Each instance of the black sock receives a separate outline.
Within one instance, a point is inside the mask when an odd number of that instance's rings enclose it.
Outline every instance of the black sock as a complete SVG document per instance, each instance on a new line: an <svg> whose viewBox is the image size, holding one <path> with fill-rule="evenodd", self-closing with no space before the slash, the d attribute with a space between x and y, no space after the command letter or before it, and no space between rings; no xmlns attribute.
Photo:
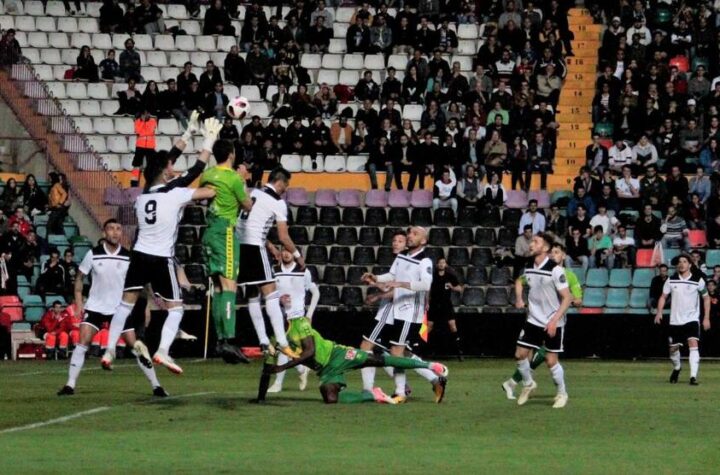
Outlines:
<svg viewBox="0 0 720 475"><path fill-rule="evenodd" d="M270 384L271 374L268 370L274 365L264 363L262 372L259 383L257 401L264 401Z"/></svg>

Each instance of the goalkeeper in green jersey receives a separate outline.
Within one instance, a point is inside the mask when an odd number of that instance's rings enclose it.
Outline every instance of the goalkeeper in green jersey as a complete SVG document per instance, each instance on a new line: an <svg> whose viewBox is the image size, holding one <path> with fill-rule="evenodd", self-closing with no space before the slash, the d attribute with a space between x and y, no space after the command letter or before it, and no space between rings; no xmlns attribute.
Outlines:
<svg viewBox="0 0 720 475"><path fill-rule="evenodd" d="M310 320L301 316L293 318L289 316L287 336L290 347L300 353L299 357L281 365L266 364L261 381L257 402L263 402L271 374L278 373L302 364L312 368L317 372L320 380L320 391L325 403L355 403L375 401L381 403L395 404L393 398L387 395L377 386L370 391L353 392L344 390L346 386L345 373L351 370L367 367L391 367L405 369L428 368L440 377L447 377L448 368L439 363L394 356L387 354L379 355L356 348L340 345L324 338L311 327ZM283 295L280 300L286 309L290 306L290 295Z"/></svg>
<svg viewBox="0 0 720 475"><path fill-rule="evenodd" d="M220 140L214 144L212 151L218 165L204 172L200 179L200 186L215 189L216 195L208 207L207 218L208 225L202 239L208 269L214 285L214 295L212 296L211 311L218 340L218 351L226 363L235 364L240 362L248 363L247 359L235 344L236 320L236 279L239 267L239 245L234 229L240 208L247 213L253 206L245 187L245 179L233 167L235 157L234 146L230 141Z"/></svg>
<svg viewBox="0 0 720 475"><path fill-rule="evenodd" d="M574 306L578 307L582 305L583 291L578 279L574 272L564 267L564 272L567 279ZM512 377L502 383L502 388L505 393L507 398L512 400L516 399L514 392L516 385L523 380L520 372L516 370ZM551 258L560 266L564 265L566 255L564 246L560 243L556 243L552 246L551 253ZM546 349L541 346L534 354L531 361L531 369L535 369L545 361ZM525 278L522 275L521 279Z"/></svg>

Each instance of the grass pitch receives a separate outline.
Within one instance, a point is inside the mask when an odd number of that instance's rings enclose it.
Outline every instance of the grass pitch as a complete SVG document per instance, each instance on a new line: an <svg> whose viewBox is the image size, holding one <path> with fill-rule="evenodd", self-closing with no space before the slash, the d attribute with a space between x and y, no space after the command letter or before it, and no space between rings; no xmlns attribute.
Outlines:
<svg viewBox="0 0 720 475"><path fill-rule="evenodd" d="M669 362L630 363L590 361L565 361L570 402L564 410L552 410L553 385L544 366L537 371L538 391L524 408L506 399L499 386L515 369L510 360L474 360L450 364L450 379L445 403L434 405L429 385L412 374L408 379L414 390L410 403L398 407L369 404L325 406L321 402L314 375L305 393L297 390L297 372L288 372L283 393L269 396L270 402L262 407L246 402L254 395L261 365L227 366L219 362L181 361L186 373L179 378L158 367L159 378L173 398L152 400L148 383L131 360L125 360L110 374L98 370L99 360L89 358L74 397L59 398L54 393L65 383L67 362L0 363L0 421L1 473L281 473L298 474L395 473L603 473L718 473L720 363L702 362L699 387L689 387L686 362L679 385L668 385ZM391 393L392 384L381 370L376 380ZM360 388L359 372L348 379L352 389Z"/></svg>

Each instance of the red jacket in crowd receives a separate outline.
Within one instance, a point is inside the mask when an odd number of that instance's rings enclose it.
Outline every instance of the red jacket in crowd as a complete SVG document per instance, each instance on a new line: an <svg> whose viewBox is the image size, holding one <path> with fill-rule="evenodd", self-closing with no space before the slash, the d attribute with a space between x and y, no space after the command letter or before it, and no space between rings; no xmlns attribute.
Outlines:
<svg viewBox="0 0 720 475"><path fill-rule="evenodd" d="M73 328L73 319L65 309L57 315L52 309L49 309L42 318L39 324L40 329L48 333L67 332L69 333Z"/></svg>

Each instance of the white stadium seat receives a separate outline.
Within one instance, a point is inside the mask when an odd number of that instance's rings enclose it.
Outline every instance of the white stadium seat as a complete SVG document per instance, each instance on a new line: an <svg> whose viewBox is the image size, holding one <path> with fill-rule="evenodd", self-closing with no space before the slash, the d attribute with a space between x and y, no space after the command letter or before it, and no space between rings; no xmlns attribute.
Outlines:
<svg viewBox="0 0 720 475"><path fill-rule="evenodd" d="M15 38L18 42L22 48L24 48L28 46L28 44L27 35L25 31L16 30Z"/></svg>
<svg viewBox="0 0 720 475"><path fill-rule="evenodd" d="M264 119L269 117L271 112L268 103L264 102L255 102L251 103L251 114L256 115Z"/></svg>
<svg viewBox="0 0 720 475"><path fill-rule="evenodd" d="M240 96L244 97L250 101L263 101L260 94L260 90L258 86L250 85L243 85L240 89Z"/></svg>
<svg viewBox="0 0 720 475"><path fill-rule="evenodd" d="M4 30L11 29L15 27L15 23L14 18L13 16L5 15L0 15L0 29Z"/></svg>
<svg viewBox="0 0 720 475"><path fill-rule="evenodd" d="M156 139L156 150L169 150L172 146L172 141L171 137L165 136L157 136Z"/></svg>
<svg viewBox="0 0 720 475"><path fill-rule="evenodd" d="M159 119L157 131L161 134L171 136L175 136L180 134L179 126L177 120L173 118L171 119L165 118L167 119Z"/></svg>
<svg viewBox="0 0 720 475"><path fill-rule="evenodd" d="M40 56L39 49L33 48L23 48L22 51L23 56L27 58L30 63L35 65L40 63ZM36 68L37 71L37 67Z"/></svg>
<svg viewBox="0 0 720 475"><path fill-rule="evenodd" d="M366 173L365 167L368 160L368 155L352 155L347 157L346 168L348 172L357 173Z"/></svg>
<svg viewBox="0 0 720 475"><path fill-rule="evenodd" d="M64 83L58 82L49 82L45 84L47 85L48 90L52 95L52 96L58 99L63 99L68 96L66 96L65 86Z"/></svg>
<svg viewBox="0 0 720 475"><path fill-rule="evenodd" d="M347 51L347 47L345 39L341 38L332 38L329 45L328 50L329 53L339 54L343 54Z"/></svg>
<svg viewBox="0 0 720 475"><path fill-rule="evenodd" d="M385 62L384 55L380 54L370 55L370 54L365 56L364 63L364 68L372 70L385 70ZM379 79L377 76L375 79Z"/></svg>
<svg viewBox="0 0 720 475"><path fill-rule="evenodd" d="M103 154L101 157L101 162L104 167L109 171L122 171L122 168L119 156L115 154Z"/></svg>
<svg viewBox="0 0 720 475"><path fill-rule="evenodd" d="M48 41L50 46L57 49L63 49L71 47L68 40L68 35L65 33L50 32L48 36Z"/></svg>
<svg viewBox="0 0 720 475"><path fill-rule="evenodd" d="M196 45L197 49L201 51L212 52L216 52L217 48L214 36L198 36L197 38Z"/></svg>
<svg viewBox="0 0 720 475"><path fill-rule="evenodd" d="M88 143L93 150L98 153L104 153L107 151L105 137L96 135L87 136Z"/></svg>
<svg viewBox="0 0 720 475"><path fill-rule="evenodd" d="M134 157L132 154L125 154L121 156L121 166L122 170L129 171L133 170L132 162Z"/></svg>
<svg viewBox="0 0 720 475"><path fill-rule="evenodd" d="M459 55L455 54L457 55L453 55L451 65L455 62L459 62L461 71L472 71L472 62L473 58L470 56Z"/></svg>
<svg viewBox="0 0 720 475"><path fill-rule="evenodd" d="M339 77L339 83L346 85L353 86L358 83L359 77L359 71L355 70L341 70Z"/></svg>
<svg viewBox="0 0 720 475"><path fill-rule="evenodd" d="M227 58L227 54L228 53L215 51L210 53L210 60L212 60L217 67L224 67L224 63L226 56Z"/></svg>
<svg viewBox="0 0 720 475"><path fill-rule="evenodd" d="M54 18L46 17L40 17L36 19L36 27L37 31L49 32L53 32L57 31L56 23Z"/></svg>
<svg viewBox="0 0 720 475"><path fill-rule="evenodd" d="M111 136L107 138L107 148L110 152L117 153L127 153L131 151L131 150L128 146L127 140L125 136L119 136Z"/></svg>
<svg viewBox="0 0 720 475"><path fill-rule="evenodd" d="M78 54L79 54L79 50L69 49L61 49L60 52L61 58L61 62L69 67L75 66Z"/></svg>
<svg viewBox="0 0 720 475"><path fill-rule="evenodd" d="M190 53L190 61L196 66L201 66L204 68L205 65L210 59L209 53L205 52L194 51ZM199 79L199 74L198 77Z"/></svg>
<svg viewBox="0 0 720 475"><path fill-rule="evenodd" d="M92 33L92 43L93 47L104 50L110 50L113 46L112 39L110 35L105 33ZM116 60L120 58L116 58Z"/></svg>
<svg viewBox="0 0 720 475"><path fill-rule="evenodd" d="M71 39L70 43L71 47L79 49L83 46L90 46L92 43L92 41L89 33L77 32L71 34ZM96 63L99 63L99 58L96 58Z"/></svg>
<svg viewBox="0 0 720 475"><path fill-rule="evenodd" d="M73 83L68 83L66 88L67 92L67 96L72 99L87 99L88 95L87 91L86 84L82 82L71 82Z"/></svg>
<svg viewBox="0 0 720 475"><path fill-rule="evenodd" d="M94 117L98 117L103 115L100 105L99 101L87 99L80 101L80 110L82 115L87 116Z"/></svg>
<svg viewBox="0 0 720 475"><path fill-rule="evenodd" d="M146 54L146 63L151 66L163 67L167 65L167 60L166 53L162 51L148 51Z"/></svg>
<svg viewBox="0 0 720 475"><path fill-rule="evenodd" d="M322 55L318 54L307 53L302 55L300 64L302 68L311 69L319 69L322 64Z"/></svg>
<svg viewBox="0 0 720 475"><path fill-rule="evenodd" d="M324 168L325 172L345 172L346 162L345 156L341 155L326 155L324 162Z"/></svg>
<svg viewBox="0 0 720 475"><path fill-rule="evenodd" d="M317 155L315 160L313 161L312 157L308 155L304 155L302 159L302 171L308 173L319 173L324 171L324 160L321 155Z"/></svg>
<svg viewBox="0 0 720 475"><path fill-rule="evenodd" d="M78 29L83 32L90 33L99 33L98 21L94 18L80 18L78 22Z"/></svg>
<svg viewBox="0 0 720 475"><path fill-rule="evenodd" d="M237 41L235 37L229 36L219 36L217 40L217 50L225 52L229 52L232 46L237 46Z"/></svg>
<svg viewBox="0 0 720 475"><path fill-rule="evenodd" d="M38 64L33 66L36 74L39 79L46 81L52 80L53 76L53 71L51 66ZM39 54L38 57L39 58Z"/></svg>
<svg viewBox="0 0 720 475"><path fill-rule="evenodd" d="M457 33L458 39L464 39L473 40L478 38L478 29L476 24L462 24L458 26Z"/></svg>
<svg viewBox="0 0 720 475"><path fill-rule="evenodd" d="M363 54L349 54L343 56L343 62L342 67L343 69L358 70L363 68L364 63Z"/></svg>
<svg viewBox="0 0 720 475"><path fill-rule="evenodd" d="M100 14L100 9L102 6L102 2L90 2L86 3L86 12L88 16L94 19L99 18ZM125 10L124 7L123 10Z"/></svg>
<svg viewBox="0 0 720 475"><path fill-rule="evenodd" d="M195 41L193 36L182 35L176 37L175 40L176 49L183 51L195 51L196 49Z"/></svg>
<svg viewBox="0 0 720 475"><path fill-rule="evenodd" d="M20 16L15 18L15 28L20 31L25 32L32 32L36 31L35 18L30 16Z"/></svg>
<svg viewBox="0 0 720 475"><path fill-rule="evenodd" d="M71 33L77 32L79 30L77 20L71 17L58 18L57 31Z"/></svg>
<svg viewBox="0 0 720 475"><path fill-rule="evenodd" d="M321 67L324 69L334 69L338 70L343 68L343 55L328 54L324 54L322 60Z"/></svg>
<svg viewBox="0 0 720 475"><path fill-rule="evenodd" d="M47 64L56 65L63 64L61 58L59 50L54 49L46 48L41 50L40 57L42 63Z"/></svg>
<svg viewBox="0 0 720 475"><path fill-rule="evenodd" d="M32 32L28 34L27 40L28 38L28 43L31 47L38 48L48 48L48 43L47 34L43 32Z"/></svg>
<svg viewBox="0 0 720 475"><path fill-rule="evenodd" d="M183 155L179 156L173 165L173 170L180 173L185 172L188 168L187 158Z"/></svg>
<svg viewBox="0 0 720 475"><path fill-rule="evenodd" d="M66 80L65 77L67 72L69 68L67 65L61 64L56 65L52 66L53 70L53 79L57 81L62 81Z"/></svg>
<svg viewBox="0 0 720 475"><path fill-rule="evenodd" d="M116 133L114 126L113 118L102 117L98 117L93 119L92 124L92 128L94 132L98 134L111 135Z"/></svg>
<svg viewBox="0 0 720 475"><path fill-rule="evenodd" d="M173 51L176 49L175 45L175 41L171 35L156 35L154 41L155 45L155 49L167 51Z"/></svg>
<svg viewBox="0 0 720 475"><path fill-rule="evenodd" d="M132 36L135 43L135 47L137 50L146 51L153 49L152 35L142 34L136 34ZM118 55L119 58L119 52Z"/></svg>
<svg viewBox="0 0 720 475"><path fill-rule="evenodd" d="M125 49L124 44L127 39L130 39L130 35L124 34L120 34L116 33L112 35L112 47L117 50L116 55L116 61L119 60L119 53Z"/></svg>
<svg viewBox="0 0 720 475"><path fill-rule="evenodd" d="M333 26L333 37L336 38L345 38L347 34L347 31L349 27L349 25L347 24L335 22Z"/></svg>
<svg viewBox="0 0 720 475"><path fill-rule="evenodd" d="M93 128L93 119L86 117L73 117L72 119L75 125L76 130L82 133L88 134ZM64 117L61 119L65 119Z"/></svg>
<svg viewBox="0 0 720 475"><path fill-rule="evenodd" d="M317 84L321 84L325 83L331 86L333 86L339 83L338 72L335 70L328 70L324 69L319 71L317 79Z"/></svg>
<svg viewBox="0 0 720 475"><path fill-rule="evenodd" d="M169 4L167 7L167 13L168 17L174 19L179 20L183 20L188 18L188 14L186 9L184 5Z"/></svg>
<svg viewBox="0 0 720 475"><path fill-rule="evenodd" d="M240 91L238 87L232 84L224 84L223 90L224 92L228 97L229 98L233 98L241 95Z"/></svg>
<svg viewBox="0 0 720 475"><path fill-rule="evenodd" d="M190 55L186 52L174 51L169 53L168 64L174 66L178 68L182 68L185 62L190 61ZM176 75L180 73L180 69L178 69Z"/></svg>
<svg viewBox="0 0 720 475"><path fill-rule="evenodd" d="M282 154L280 162L282 167L292 173L296 173L302 171L302 159L300 155L290 154Z"/></svg>
<svg viewBox="0 0 720 475"><path fill-rule="evenodd" d="M122 117L118 118L113 118L115 133L123 135L135 135L134 123L133 119L128 117Z"/></svg>
<svg viewBox="0 0 720 475"><path fill-rule="evenodd" d="M276 85L268 85L266 91L265 100L270 101L272 101L272 96L278 92L278 86Z"/></svg>
<svg viewBox="0 0 720 475"><path fill-rule="evenodd" d="M44 7L42 2L35 0L28 0L23 3L25 15L39 16L41 17L45 15Z"/></svg>
<svg viewBox="0 0 720 475"><path fill-rule="evenodd" d="M104 100L100 102L102 114L104 116L111 116L115 114L119 107L117 100Z"/></svg>
<svg viewBox="0 0 720 475"><path fill-rule="evenodd" d="M335 18L335 23L349 23L351 20L356 9L352 7L340 7L336 9Z"/></svg>
<svg viewBox="0 0 720 475"><path fill-rule="evenodd" d="M141 73L145 81L154 81L158 82L162 81L159 70L157 67L146 66L142 68Z"/></svg>
<svg viewBox="0 0 720 475"><path fill-rule="evenodd" d="M402 117L403 115L403 119L414 120L420 120L423 110L424 109L422 105L414 104L406 104L404 107Z"/></svg>
<svg viewBox="0 0 720 475"><path fill-rule="evenodd" d="M387 67L393 67L397 70L405 71L408 61L408 57L404 54L391 54L388 60Z"/></svg>
<svg viewBox="0 0 720 475"><path fill-rule="evenodd" d="M160 76L163 82L165 82L170 79L176 79L178 71L179 70L175 67L164 67L160 68Z"/></svg>
<svg viewBox="0 0 720 475"><path fill-rule="evenodd" d="M108 98L108 89L106 83L91 83L87 85L87 93L89 98L96 99L100 99L100 100Z"/></svg>
<svg viewBox="0 0 720 475"><path fill-rule="evenodd" d="M457 53L464 55L473 55L476 53L475 40L459 40L458 43Z"/></svg>

